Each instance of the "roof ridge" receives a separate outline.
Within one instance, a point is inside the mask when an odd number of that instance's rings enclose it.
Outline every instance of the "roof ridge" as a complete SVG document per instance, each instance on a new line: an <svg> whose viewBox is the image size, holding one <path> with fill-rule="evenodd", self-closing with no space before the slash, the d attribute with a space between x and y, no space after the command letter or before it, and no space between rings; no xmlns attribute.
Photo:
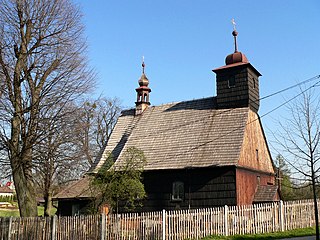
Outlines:
<svg viewBox="0 0 320 240"><path fill-rule="evenodd" d="M162 103L158 105L151 105L148 109L147 107L147 111L149 108L162 107L172 105L184 103L191 102L199 101L204 100L214 99L217 97L215 96L212 96L208 97L204 97L195 99L187 100L175 101L167 103ZM134 108L127 108L129 109L125 109L121 111L121 113L125 113L128 112L133 111L136 109Z"/></svg>
<svg viewBox="0 0 320 240"><path fill-rule="evenodd" d="M216 96L213 96L209 97L204 97L195 99L187 100L178 101L169 103L166 103L158 105L152 106L153 107L162 106L176 104L182 103L193 102L203 100L212 99L216 98Z"/></svg>

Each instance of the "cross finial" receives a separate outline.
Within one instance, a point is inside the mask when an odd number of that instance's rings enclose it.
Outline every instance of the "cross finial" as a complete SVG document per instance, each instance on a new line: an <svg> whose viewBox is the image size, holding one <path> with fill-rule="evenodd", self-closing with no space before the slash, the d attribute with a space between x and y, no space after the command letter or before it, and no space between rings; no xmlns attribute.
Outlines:
<svg viewBox="0 0 320 240"><path fill-rule="evenodd" d="M142 56L142 73L144 74L145 73L145 69L144 56Z"/></svg>
<svg viewBox="0 0 320 240"><path fill-rule="evenodd" d="M237 38L238 32L236 30L236 23L234 19L231 20L231 21L233 25L233 30L232 35L234 36L234 40L235 52L238 52L237 47Z"/></svg>
<svg viewBox="0 0 320 240"><path fill-rule="evenodd" d="M231 22L233 26L233 30L236 31L236 23L234 19L232 19Z"/></svg>

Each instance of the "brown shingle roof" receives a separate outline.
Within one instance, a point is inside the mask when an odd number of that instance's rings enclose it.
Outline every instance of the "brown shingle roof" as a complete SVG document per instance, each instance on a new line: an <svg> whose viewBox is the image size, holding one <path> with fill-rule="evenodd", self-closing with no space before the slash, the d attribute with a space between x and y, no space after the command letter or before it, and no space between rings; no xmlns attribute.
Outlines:
<svg viewBox="0 0 320 240"><path fill-rule="evenodd" d="M72 183L65 188L53 197L55 199L62 199L81 198L88 198L92 197L92 194L90 188L90 180L89 176L86 176L77 181Z"/></svg>
<svg viewBox="0 0 320 240"><path fill-rule="evenodd" d="M142 115L134 116L134 110L124 111L120 117L112 133L102 157L93 167L91 171L96 173L103 164L109 153L112 153L116 161L116 166L123 162L122 156L126 149L130 147L135 147L143 151L147 160L145 170L170 169L180 169L192 167L224 166L229 165L236 165L239 157L249 110L248 108L222 109L216 109L215 97L201 99L195 100L149 107Z"/></svg>
<svg viewBox="0 0 320 240"><path fill-rule="evenodd" d="M259 186L255 195L254 198L253 202L255 203L270 202L278 200L277 198L278 186L276 185L266 185L264 186Z"/></svg>

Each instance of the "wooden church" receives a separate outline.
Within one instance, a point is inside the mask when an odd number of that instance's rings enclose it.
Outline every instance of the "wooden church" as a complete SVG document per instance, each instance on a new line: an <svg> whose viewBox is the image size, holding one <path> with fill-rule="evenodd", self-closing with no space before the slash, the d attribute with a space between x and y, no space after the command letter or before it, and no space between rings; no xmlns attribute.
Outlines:
<svg viewBox="0 0 320 240"><path fill-rule="evenodd" d="M103 164L110 153L114 156L116 167L123 165L125 151L131 147L136 147L144 152L147 162L144 168L143 181L147 195L142 208L138 211L148 211L203 208L226 205L243 205L258 202L268 202L280 200L278 188L275 184L275 170L258 113L259 105L259 78L260 74L250 63L244 54L237 50L237 33L235 29L232 33L235 41L235 51L226 57L224 66L212 70L216 75L217 96L200 99L154 106L150 106L150 94L149 81L144 72L145 67L143 62L143 73L138 83L136 108L123 111L113 131L102 156L91 169L90 173L96 173ZM78 200L88 200L89 195L86 189L88 181L84 178L58 194L56 198L64 208L59 210L61 214L75 204L81 207Z"/></svg>

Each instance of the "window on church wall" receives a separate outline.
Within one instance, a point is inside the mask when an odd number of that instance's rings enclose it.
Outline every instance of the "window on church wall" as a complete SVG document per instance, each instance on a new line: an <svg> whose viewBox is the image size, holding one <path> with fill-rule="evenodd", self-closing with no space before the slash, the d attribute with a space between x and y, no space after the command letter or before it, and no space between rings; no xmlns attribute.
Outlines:
<svg viewBox="0 0 320 240"><path fill-rule="evenodd" d="M78 204L73 204L72 207L72 216L79 216L80 214L80 205Z"/></svg>
<svg viewBox="0 0 320 240"><path fill-rule="evenodd" d="M174 183L173 181L172 188L172 200L178 201L182 201L184 197L184 183L180 181L175 181Z"/></svg>
<svg viewBox="0 0 320 240"><path fill-rule="evenodd" d="M236 83L235 78L235 76L230 76L228 79L228 87L230 88L235 87Z"/></svg>

